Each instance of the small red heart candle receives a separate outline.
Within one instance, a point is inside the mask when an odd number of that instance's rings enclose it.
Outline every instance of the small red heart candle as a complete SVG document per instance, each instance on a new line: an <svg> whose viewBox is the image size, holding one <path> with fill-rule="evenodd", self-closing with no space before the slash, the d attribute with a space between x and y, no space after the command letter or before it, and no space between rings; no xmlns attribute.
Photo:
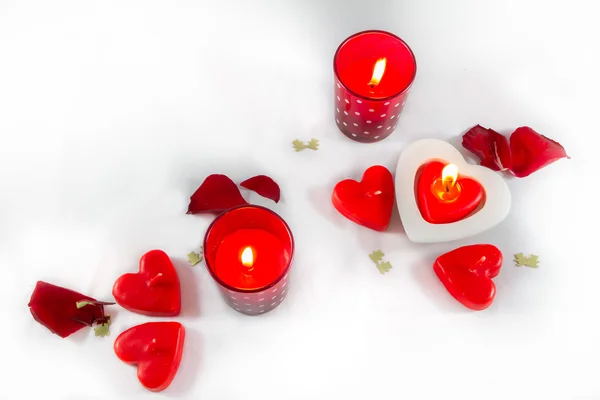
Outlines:
<svg viewBox="0 0 600 400"><path fill-rule="evenodd" d="M165 389L170 385L176 374L182 357L185 335L185 328L179 322L150 322L135 326L121 333L114 342L114 351L118 358L128 364L137 365L137 375L140 382L146 389L157 392Z"/></svg>
<svg viewBox="0 0 600 400"><path fill-rule="evenodd" d="M344 216L357 224L379 231L385 231L389 224L394 203L394 185L393 178L389 170L382 166L372 166L366 170L360 182L350 179L344 180L338 183L335 187L332 196L332 202L335 208Z"/></svg>
<svg viewBox="0 0 600 400"><path fill-rule="evenodd" d="M492 228L503 221L510 211L511 199L509 187L502 176L489 168L467 163L461 153L453 146L447 142L435 139L421 139L404 148L398 160L395 176L396 199L401 220L407 236L414 243L436 243L457 240L478 234ZM449 182L445 179L443 170L449 164L455 165L454 173L458 173L455 183L460 184L460 198L456 197L458 190L451 185L454 178ZM463 199L462 194L468 194L462 184L466 178L476 182L473 193ZM474 209L470 210L478 200L479 204ZM481 190L485 196L479 201ZM461 219L455 222L445 222L454 219Z"/></svg>
<svg viewBox="0 0 600 400"><path fill-rule="evenodd" d="M168 255L161 250L153 250L144 254L140 260L138 273L126 273L118 278L113 287L113 295L118 304L129 311L152 316L178 316L181 309L181 295L179 277Z"/></svg>
<svg viewBox="0 0 600 400"><path fill-rule="evenodd" d="M438 257L433 266L435 273L451 295L465 306L473 310L482 310L492 305L496 292L496 287L492 279L499 274L503 260L501 251L493 245L487 244L477 244L458 248Z"/></svg>
<svg viewBox="0 0 600 400"><path fill-rule="evenodd" d="M485 193L481 184L475 180L458 174L458 168L453 164L448 164L438 161L433 161L424 165L421 169L417 185L417 202L419 210L426 221L433 224L445 224L459 221L467 217L477 209L484 199Z"/></svg>
<svg viewBox="0 0 600 400"><path fill-rule="evenodd" d="M235 310L248 315L260 315L273 309L281 303L287 294L288 274L291 266L294 248L292 233L285 221L274 212L263 207L251 205L243 205L229 210L217 217L209 227L204 239L204 256L207 267L211 275L219 285L223 299Z"/></svg>
<svg viewBox="0 0 600 400"><path fill-rule="evenodd" d="M389 136L394 130L416 74L416 62L413 52L403 40L391 33L373 30L358 33L346 39L339 47L334 55L335 91L334 105L336 125L347 137L360 142L377 142Z"/></svg>

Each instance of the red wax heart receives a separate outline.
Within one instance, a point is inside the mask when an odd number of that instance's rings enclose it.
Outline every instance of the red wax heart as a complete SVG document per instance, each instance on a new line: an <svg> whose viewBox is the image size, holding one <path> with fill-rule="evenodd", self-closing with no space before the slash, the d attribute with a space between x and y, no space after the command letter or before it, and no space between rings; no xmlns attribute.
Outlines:
<svg viewBox="0 0 600 400"><path fill-rule="evenodd" d="M450 191L450 196L446 199L439 198L443 190L443 185L441 182L443 169L447 164L437 161L426 163L421 169L421 173L418 178L416 198L418 207L423 218L429 223L436 224L452 223L463 219L473 212L479 205L484 198L485 193L481 184L473 179L458 175L456 182ZM441 193L438 188L442 188Z"/></svg>
<svg viewBox="0 0 600 400"><path fill-rule="evenodd" d="M486 244L479 244L460 247L437 258L433 266L435 273L451 295L468 308L475 310L483 310L491 305L495 296L496 288L492 279L499 274L502 264L502 254L499 249L492 245Z"/></svg>
<svg viewBox="0 0 600 400"><path fill-rule="evenodd" d="M117 303L129 311L152 316L175 316L180 313L181 305L180 283L177 273L167 254L160 250L152 250L143 255L140 260L139 273L128 273L121 276L115 283L113 287L113 295Z"/></svg>
<svg viewBox="0 0 600 400"><path fill-rule="evenodd" d="M176 374L181 360L185 335L185 328L179 322L151 322L132 327L119 335L114 343L114 350L117 357L125 363L138 365L137 373L140 383L146 388L152 391L162 391L169 386Z"/></svg>
<svg viewBox="0 0 600 400"><path fill-rule="evenodd" d="M383 231L388 227L391 217L392 210L394 202L394 185L393 178L389 170L382 166L372 166L366 170L360 182L349 179L340 182L335 186L332 197L332 201L335 208L343 215L347 218L360 225L379 231Z"/></svg>

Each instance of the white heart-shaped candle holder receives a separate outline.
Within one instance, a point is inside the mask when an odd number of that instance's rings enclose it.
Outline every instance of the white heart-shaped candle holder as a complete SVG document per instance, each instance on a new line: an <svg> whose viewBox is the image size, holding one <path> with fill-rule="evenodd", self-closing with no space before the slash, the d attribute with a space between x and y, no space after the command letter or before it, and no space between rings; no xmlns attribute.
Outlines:
<svg viewBox="0 0 600 400"><path fill-rule="evenodd" d="M468 164L458 150L447 142L435 139L422 139L411 144L401 153L397 166L395 181L396 197L400 216L406 233L411 242L422 243L434 243L451 241L461 239L475 235L491 228L502 222L509 213L511 202L511 196L508 186L502 177L497 173L488 168L477 165ZM470 215L456 222L439 224L428 223L423 217L418 206L415 192L417 175L422 166L432 161L439 161L456 165L460 174L478 181L483 187L485 191L485 198L481 207Z"/></svg>

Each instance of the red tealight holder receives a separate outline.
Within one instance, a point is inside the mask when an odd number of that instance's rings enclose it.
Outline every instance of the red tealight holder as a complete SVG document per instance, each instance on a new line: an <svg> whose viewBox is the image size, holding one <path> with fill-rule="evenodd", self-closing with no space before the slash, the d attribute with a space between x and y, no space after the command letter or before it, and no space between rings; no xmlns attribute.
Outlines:
<svg viewBox="0 0 600 400"><path fill-rule="evenodd" d="M358 33L346 39L339 47L334 55L335 93L334 102L336 123L341 132L351 139L361 142L375 142L385 139L395 130L398 119L406 101L408 93L416 74L416 61L412 50L402 39L388 32L372 30Z"/></svg>
<svg viewBox="0 0 600 400"><path fill-rule="evenodd" d="M288 226L282 218L272 211L263 207L251 205L243 205L231 209L218 216L209 227L204 238L204 258L208 271L218 284L222 295L227 304L237 311L249 315L260 315L273 309L281 303L287 294L288 274L292 263L294 248L293 236Z"/></svg>

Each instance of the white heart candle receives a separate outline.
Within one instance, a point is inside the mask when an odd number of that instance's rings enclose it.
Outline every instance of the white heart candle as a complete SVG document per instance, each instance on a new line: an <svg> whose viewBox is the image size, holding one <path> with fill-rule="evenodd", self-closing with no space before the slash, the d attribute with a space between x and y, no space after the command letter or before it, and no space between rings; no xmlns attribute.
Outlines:
<svg viewBox="0 0 600 400"><path fill-rule="evenodd" d="M435 139L424 139L415 142L408 146L401 154L398 162L395 179L396 195L399 212L406 234L411 241L418 243L429 243L444 242L461 239L478 234L495 226L505 219L509 212L511 203L511 197L509 189L503 178L497 173L487 168L476 165L468 164L458 150L447 142ZM462 219L455 222L445 223L430 223L424 219L417 202L416 183L417 175L422 167L431 161L440 161L446 164L454 164L462 176L469 177L478 182L483 186L485 193L485 199L476 211Z"/></svg>

